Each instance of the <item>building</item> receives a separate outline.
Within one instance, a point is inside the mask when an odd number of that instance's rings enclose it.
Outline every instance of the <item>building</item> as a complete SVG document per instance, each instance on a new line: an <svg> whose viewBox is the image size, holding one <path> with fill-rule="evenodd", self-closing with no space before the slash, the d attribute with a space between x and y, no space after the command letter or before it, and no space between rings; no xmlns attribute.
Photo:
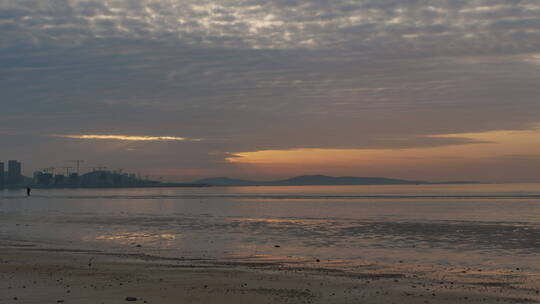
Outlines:
<svg viewBox="0 0 540 304"><path fill-rule="evenodd" d="M53 175L49 173L37 171L37 172L34 173L34 182L39 185L42 185L47 186L52 184L53 179Z"/></svg>
<svg viewBox="0 0 540 304"><path fill-rule="evenodd" d="M5 183L5 167L3 162L0 162L0 188L4 187Z"/></svg>
<svg viewBox="0 0 540 304"><path fill-rule="evenodd" d="M71 185L78 185L79 183L79 177L78 173L71 173L69 176L68 184L69 183Z"/></svg>
<svg viewBox="0 0 540 304"><path fill-rule="evenodd" d="M15 160L9 160L8 165L8 169L7 180L6 184L11 185L18 185L22 183L21 163Z"/></svg>
<svg viewBox="0 0 540 304"><path fill-rule="evenodd" d="M61 185L65 184L65 176L62 174L58 174L54 175L54 184L58 186Z"/></svg>

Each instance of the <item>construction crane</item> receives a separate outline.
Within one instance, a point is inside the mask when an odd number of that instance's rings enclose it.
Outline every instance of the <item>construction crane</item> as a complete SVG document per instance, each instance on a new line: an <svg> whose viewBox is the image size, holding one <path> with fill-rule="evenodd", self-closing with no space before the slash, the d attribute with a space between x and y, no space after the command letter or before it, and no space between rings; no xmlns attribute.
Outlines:
<svg viewBox="0 0 540 304"><path fill-rule="evenodd" d="M71 168L72 170L72 167L59 167L62 169L66 169L66 176L69 176L69 172Z"/></svg>
<svg viewBox="0 0 540 304"><path fill-rule="evenodd" d="M85 160L71 160L67 162L71 162L76 163L76 166L77 174L80 175L80 170L79 172L80 166L80 164L85 162L83 161Z"/></svg>

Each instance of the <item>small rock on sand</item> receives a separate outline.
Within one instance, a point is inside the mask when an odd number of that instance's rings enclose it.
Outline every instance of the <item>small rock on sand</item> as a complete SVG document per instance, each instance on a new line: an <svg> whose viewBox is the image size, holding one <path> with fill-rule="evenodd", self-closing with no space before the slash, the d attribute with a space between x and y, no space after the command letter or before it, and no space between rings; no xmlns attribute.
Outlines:
<svg viewBox="0 0 540 304"><path fill-rule="evenodd" d="M126 297L126 299L124 300L129 301L137 301L137 298L135 297Z"/></svg>

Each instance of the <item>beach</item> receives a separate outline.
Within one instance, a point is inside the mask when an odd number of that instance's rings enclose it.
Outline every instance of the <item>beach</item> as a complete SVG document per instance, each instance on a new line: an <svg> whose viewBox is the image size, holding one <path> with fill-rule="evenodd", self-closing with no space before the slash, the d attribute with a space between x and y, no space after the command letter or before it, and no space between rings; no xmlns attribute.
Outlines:
<svg viewBox="0 0 540 304"><path fill-rule="evenodd" d="M538 303L540 282L538 274L519 270L487 271L480 269L418 266L414 265L366 264L347 271L331 268L331 261L299 261L291 262L265 261L245 259L223 260L199 258L166 258L144 253L144 249L135 248L123 253L106 252L98 250L82 250L57 248L23 242L2 240L0 255L0 303L123 303L127 301L136 301L142 303Z"/></svg>
<svg viewBox="0 0 540 304"><path fill-rule="evenodd" d="M488 186L441 186L276 188L156 189L61 190L39 191L29 199L16 192L4 192L0 199L0 303L386 303L540 303L540 266L538 185Z"/></svg>

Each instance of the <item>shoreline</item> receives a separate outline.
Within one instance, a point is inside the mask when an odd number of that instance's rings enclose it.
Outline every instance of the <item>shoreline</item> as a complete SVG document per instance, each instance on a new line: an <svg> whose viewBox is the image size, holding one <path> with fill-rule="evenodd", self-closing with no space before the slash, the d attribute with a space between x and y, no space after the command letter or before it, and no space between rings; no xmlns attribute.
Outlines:
<svg viewBox="0 0 540 304"><path fill-rule="evenodd" d="M7 187L0 187L0 191L3 190L23 190L29 187L32 189L48 190L51 189L135 189L139 188L143 189L148 188L206 188L213 187L210 185L202 184L184 183L180 183L176 184L172 183L167 184L162 184L140 185L111 186L102 185L88 186L79 186L81 185L73 186L68 185L56 186L32 185L17 186Z"/></svg>
<svg viewBox="0 0 540 304"><path fill-rule="evenodd" d="M368 263L345 270L332 267L331 261L281 260L250 258L217 259L204 257L167 257L156 254L149 248L132 248L120 251L85 249L79 246L63 246L19 240L0 239L0 303L122 303L136 299L138 303L335 303L540 303L540 277L538 273L523 271L519 269L491 271L479 269L401 264Z"/></svg>

